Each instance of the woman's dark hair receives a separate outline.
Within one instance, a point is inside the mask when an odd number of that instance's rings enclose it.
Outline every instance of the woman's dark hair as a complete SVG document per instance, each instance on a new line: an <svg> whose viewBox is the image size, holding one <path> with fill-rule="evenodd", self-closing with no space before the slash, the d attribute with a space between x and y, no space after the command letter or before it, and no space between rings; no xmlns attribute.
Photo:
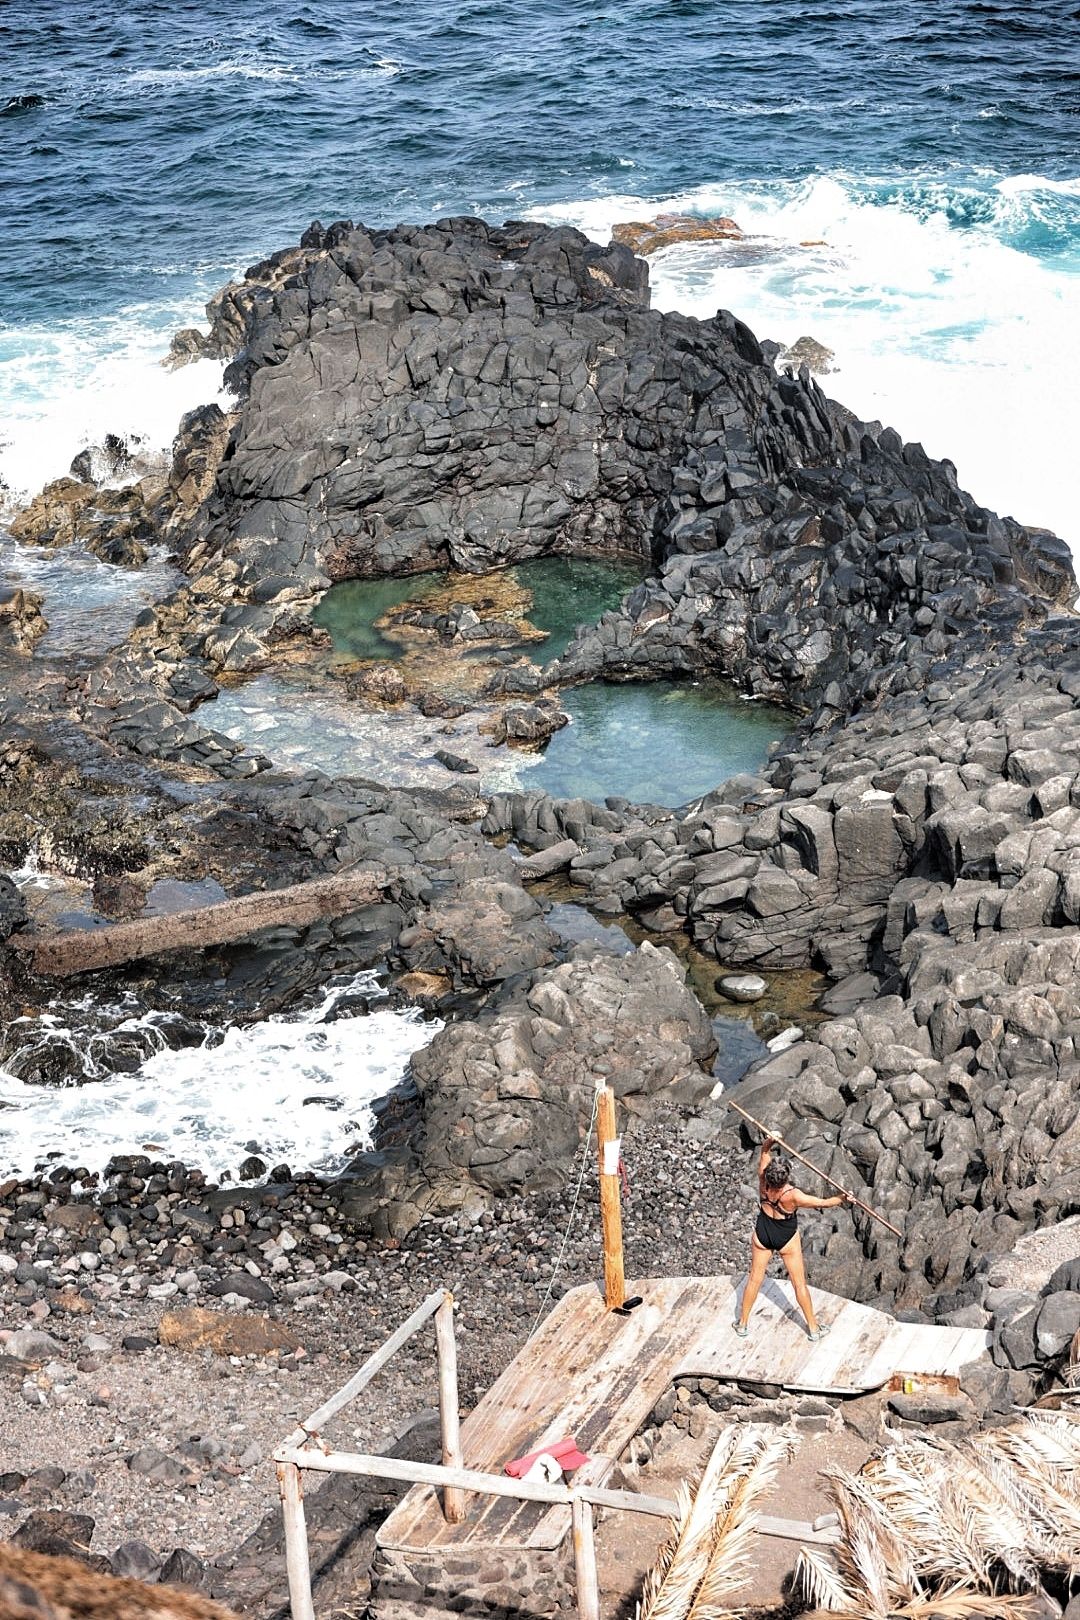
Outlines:
<svg viewBox="0 0 1080 1620"><path fill-rule="evenodd" d="M787 1184L791 1176L791 1161L784 1153L774 1153L764 1172L764 1181L769 1188L778 1188Z"/></svg>

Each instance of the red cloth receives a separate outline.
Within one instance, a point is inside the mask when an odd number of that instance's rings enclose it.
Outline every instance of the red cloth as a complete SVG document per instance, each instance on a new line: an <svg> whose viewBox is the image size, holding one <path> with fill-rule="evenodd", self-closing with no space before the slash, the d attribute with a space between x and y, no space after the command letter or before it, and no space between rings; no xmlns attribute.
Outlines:
<svg viewBox="0 0 1080 1620"><path fill-rule="evenodd" d="M504 1472L512 1478L522 1478L541 1455L551 1456L557 1461L564 1472L570 1472L580 1467L590 1459L578 1449L576 1441L570 1436L546 1445L536 1452L509 1462L504 1466Z"/></svg>

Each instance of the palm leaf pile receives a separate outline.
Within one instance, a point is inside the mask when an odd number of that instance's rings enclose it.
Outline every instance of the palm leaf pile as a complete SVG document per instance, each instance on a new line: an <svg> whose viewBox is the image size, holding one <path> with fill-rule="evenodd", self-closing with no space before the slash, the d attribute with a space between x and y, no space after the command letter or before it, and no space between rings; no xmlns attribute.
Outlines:
<svg viewBox="0 0 1080 1620"><path fill-rule="evenodd" d="M795 1437L761 1425L742 1425L725 1430L711 1453L695 1492L683 1484L678 1494L678 1510L670 1536L644 1581L635 1620L725 1620L731 1595L745 1578L754 1524L753 1505L774 1479L779 1466L794 1450Z"/></svg>
<svg viewBox="0 0 1080 1620"><path fill-rule="evenodd" d="M914 1436L897 1441L855 1475L836 1469L823 1476L839 1517L840 1541L831 1557L808 1547L801 1552L795 1578L809 1604L866 1620L922 1620L932 1614L962 1620L969 1616L1022 1620L1047 1573L1067 1583L1080 1576L1080 1412L1067 1410L1054 1413L1030 1411L1016 1424L983 1432L960 1444Z"/></svg>

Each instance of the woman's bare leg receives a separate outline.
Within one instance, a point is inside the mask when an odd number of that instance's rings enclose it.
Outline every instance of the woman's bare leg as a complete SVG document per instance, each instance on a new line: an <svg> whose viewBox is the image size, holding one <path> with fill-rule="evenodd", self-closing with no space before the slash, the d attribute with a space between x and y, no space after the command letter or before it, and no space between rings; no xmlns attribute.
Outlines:
<svg viewBox="0 0 1080 1620"><path fill-rule="evenodd" d="M806 1320L808 1329L811 1333L818 1333L818 1324L807 1284L801 1242L801 1235L797 1232L789 1243L779 1252L793 1286L796 1298Z"/></svg>
<svg viewBox="0 0 1080 1620"><path fill-rule="evenodd" d="M766 1274L772 1251L760 1244L753 1235L751 1241L752 1246L751 1263L743 1294L739 1322L743 1328L747 1325L753 1306Z"/></svg>

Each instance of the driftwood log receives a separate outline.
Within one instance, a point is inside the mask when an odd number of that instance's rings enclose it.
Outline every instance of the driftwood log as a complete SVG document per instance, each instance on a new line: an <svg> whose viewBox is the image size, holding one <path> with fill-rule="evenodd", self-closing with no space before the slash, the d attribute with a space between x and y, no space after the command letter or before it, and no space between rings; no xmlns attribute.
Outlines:
<svg viewBox="0 0 1080 1620"><path fill-rule="evenodd" d="M276 890L253 893L201 907L90 930L72 930L45 937L26 936L10 942L31 954L34 972L47 977L62 977L107 968L173 951L198 949L238 941L267 928L307 926L323 918L337 917L379 900L385 880L383 873L363 872L318 879Z"/></svg>

